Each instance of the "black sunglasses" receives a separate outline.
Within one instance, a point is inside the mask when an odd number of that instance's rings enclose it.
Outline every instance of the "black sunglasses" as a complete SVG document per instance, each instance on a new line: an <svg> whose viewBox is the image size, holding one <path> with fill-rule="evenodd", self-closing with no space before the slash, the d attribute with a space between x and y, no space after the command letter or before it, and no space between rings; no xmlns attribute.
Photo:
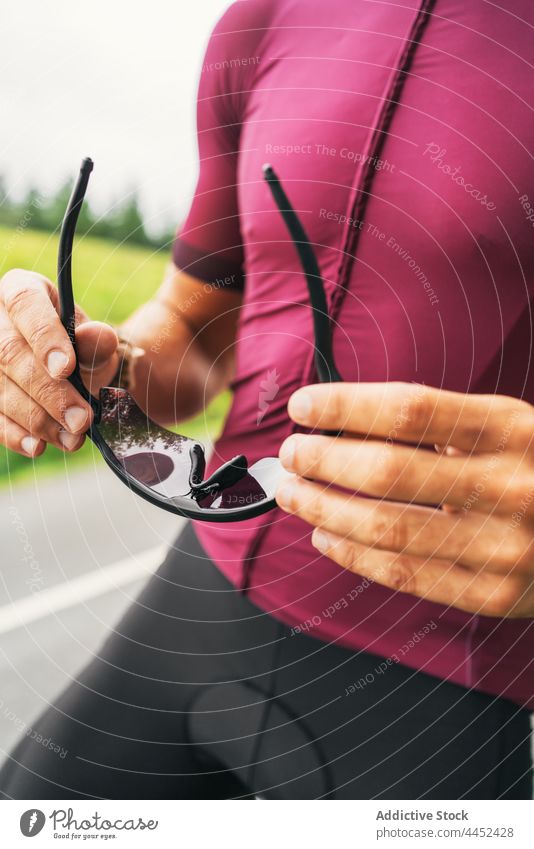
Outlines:
<svg viewBox="0 0 534 849"><path fill-rule="evenodd" d="M206 462L204 448L199 442L168 430L156 424L141 410L127 390L113 387L102 387L97 400L83 385L78 362L69 380L92 407L94 418L87 434L99 450L110 468L133 492L155 505L179 515L202 521L223 522L240 521L260 515L276 506L274 495L279 481L285 473L277 457L264 458L249 466L245 455L239 455L222 465L208 477L204 478ZM316 371L321 382L341 381L333 359L330 324L324 286L315 255L305 232L272 167L267 164L262 171L298 252L310 295L313 317ZM93 166L91 159L85 159L67 207L60 234L58 265L58 285L61 320L76 353L75 316L71 263L75 229Z"/></svg>

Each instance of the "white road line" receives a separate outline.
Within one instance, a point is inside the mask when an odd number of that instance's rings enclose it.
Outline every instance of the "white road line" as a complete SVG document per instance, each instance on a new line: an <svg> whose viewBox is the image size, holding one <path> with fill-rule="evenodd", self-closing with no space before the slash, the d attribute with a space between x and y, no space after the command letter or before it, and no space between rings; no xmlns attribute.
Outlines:
<svg viewBox="0 0 534 849"><path fill-rule="evenodd" d="M90 599L112 592L118 588L150 576L161 563L167 550L165 546L157 546L115 562L100 569L96 569L68 582L37 593L4 606L0 608L0 634L4 634L55 613L83 603Z"/></svg>

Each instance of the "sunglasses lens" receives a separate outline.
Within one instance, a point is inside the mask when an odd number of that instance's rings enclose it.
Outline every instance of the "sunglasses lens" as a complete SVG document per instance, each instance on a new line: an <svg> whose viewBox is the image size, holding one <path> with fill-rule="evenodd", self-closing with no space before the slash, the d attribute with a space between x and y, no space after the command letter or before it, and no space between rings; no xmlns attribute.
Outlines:
<svg viewBox="0 0 534 849"><path fill-rule="evenodd" d="M204 479L205 463L203 447L198 442L162 428L146 416L126 390L105 386L100 393L101 410L98 431L125 471L134 480L164 497L175 501L178 508L182 499L186 500L194 513L197 507L211 512L252 508L274 498L278 482L285 473L277 458L264 458L247 469L245 457L243 466L228 470L214 487L197 488Z"/></svg>
<svg viewBox="0 0 534 849"><path fill-rule="evenodd" d="M175 434L157 425L145 415L126 390L107 386L100 391L101 415L98 430L113 453L129 475L140 483L152 489L159 494L170 498L187 495L190 490L190 477L192 469L191 448L200 447L198 443L181 435Z"/></svg>

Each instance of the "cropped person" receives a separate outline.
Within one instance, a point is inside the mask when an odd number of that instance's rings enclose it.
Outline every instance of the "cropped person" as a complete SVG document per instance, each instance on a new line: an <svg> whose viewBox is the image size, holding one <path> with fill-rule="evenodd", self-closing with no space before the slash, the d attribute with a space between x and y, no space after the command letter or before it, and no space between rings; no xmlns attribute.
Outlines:
<svg viewBox="0 0 534 849"><path fill-rule="evenodd" d="M159 422L175 422L197 411L225 386L233 389L233 403L213 458L213 467L245 449L250 460L278 452L294 478L277 493L280 509L242 524L186 526L164 563L86 669L34 726L70 752L64 761L25 738L11 754L0 774L0 789L5 798L531 798L530 713L534 707L534 407L531 302L534 284L534 236L527 203L534 203L533 6L522 0L501 7L478 0L463 5L447 0L390 5L366 0L248 0L232 4L213 31L203 68L198 99L199 180L189 215L174 245L173 262L159 292L121 327L135 399ZM58 318L56 288L38 274L17 270L6 274L0 285L1 434L7 447L38 458L48 442L73 452L81 445L91 412L65 379L74 366L73 353ZM345 383L315 386L312 317L297 257L261 175L265 161L274 164L317 252L333 324L335 354ZM121 370L115 330L80 313L77 335L85 382L95 393Z"/></svg>

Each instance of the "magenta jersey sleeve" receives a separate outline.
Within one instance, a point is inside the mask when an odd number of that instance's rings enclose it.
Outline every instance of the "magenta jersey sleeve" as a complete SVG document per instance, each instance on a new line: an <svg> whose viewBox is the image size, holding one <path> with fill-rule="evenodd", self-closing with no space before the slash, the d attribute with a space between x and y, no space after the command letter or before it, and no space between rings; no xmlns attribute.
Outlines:
<svg viewBox="0 0 534 849"><path fill-rule="evenodd" d="M239 217L237 186L238 152L244 99L256 64L254 49L257 30L251 30L247 17L247 3L233 6L224 14L212 32L202 66L197 103L197 132L200 170L193 201L188 215L176 238L173 249L173 258L176 266L195 277L208 282L223 282L230 288L241 290L244 284L243 249Z"/></svg>

